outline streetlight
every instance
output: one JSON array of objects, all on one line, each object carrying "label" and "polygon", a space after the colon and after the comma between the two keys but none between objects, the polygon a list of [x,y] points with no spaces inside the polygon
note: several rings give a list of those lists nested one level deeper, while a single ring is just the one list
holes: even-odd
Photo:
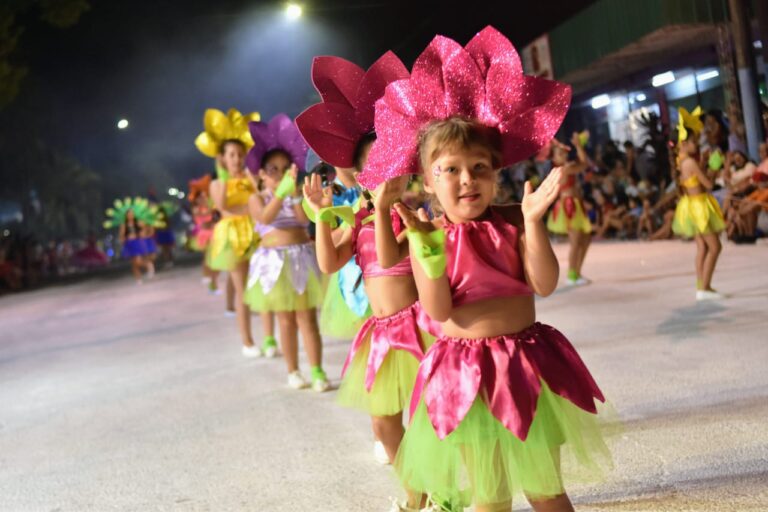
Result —
[{"label": "streetlight", "polygon": [[293,3],[288,3],[285,10],[286,16],[291,20],[295,20],[301,17],[303,10],[301,5]]},{"label": "streetlight", "polygon": [[117,123],[117,128],[121,130],[122,130],[126,129],[129,125],[129,121],[128,120],[123,118],[124,119],[120,119]]}]

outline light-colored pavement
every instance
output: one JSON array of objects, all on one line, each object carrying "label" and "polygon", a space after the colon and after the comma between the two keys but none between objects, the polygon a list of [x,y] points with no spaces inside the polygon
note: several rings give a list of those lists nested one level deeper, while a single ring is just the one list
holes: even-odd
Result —
[{"label": "light-colored pavement", "polygon": [[[233,320],[224,318],[222,298],[205,295],[195,270],[181,269],[159,275],[153,282],[137,287],[130,279],[96,280],[0,298],[0,511],[289,511],[346,512],[387,510],[387,497],[400,494],[390,468],[379,467],[370,456],[372,444],[368,419],[357,412],[336,407],[333,393],[287,390],[282,360],[244,360],[240,354]],[[571,338],[626,424],[624,432],[613,444],[616,469],[600,486],[568,488],[579,511],[768,511],[768,244],[749,247],[726,246],[715,280],[716,287],[734,296],[723,302],[694,303],[693,245],[680,242],[653,243],[606,243],[593,246],[585,270],[595,283],[585,288],[562,290],[538,303],[539,320],[555,325]],[[325,345],[328,374],[337,378],[349,343],[329,340]],[[567,247],[559,245],[556,250],[563,261]]]}]

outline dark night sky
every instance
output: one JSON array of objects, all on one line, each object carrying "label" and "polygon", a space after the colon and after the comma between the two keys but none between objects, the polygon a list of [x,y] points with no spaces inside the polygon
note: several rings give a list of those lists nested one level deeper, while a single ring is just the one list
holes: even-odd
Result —
[{"label": "dark night sky", "polygon": [[[211,161],[198,152],[192,142],[202,128],[203,109],[236,107],[242,111],[259,110],[265,118],[283,110],[294,117],[316,99],[309,77],[312,56],[327,53],[348,58],[365,67],[389,48],[395,51],[408,66],[436,33],[449,36],[464,44],[484,26],[492,23],[520,47],[592,2],[587,0],[425,2],[421,1],[305,1],[303,18],[289,23],[282,14],[282,2],[230,0],[208,1],[195,0],[179,1],[92,0],[92,5],[75,27],[61,31],[31,20],[24,34],[18,57],[31,68],[14,108],[41,119],[42,136],[52,145],[75,155],[99,172],[140,173],[161,187],[180,184],[211,169]],[[114,123],[123,116],[131,121],[130,129],[118,132]],[[132,192],[144,192],[148,184],[142,176]]]}]

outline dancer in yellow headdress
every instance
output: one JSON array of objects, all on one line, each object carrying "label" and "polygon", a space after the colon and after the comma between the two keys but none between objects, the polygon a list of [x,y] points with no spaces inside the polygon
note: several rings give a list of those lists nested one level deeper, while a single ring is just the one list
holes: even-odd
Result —
[{"label": "dancer in yellow headdress", "polygon": [[700,108],[698,107],[691,113],[681,107],[679,111],[678,136],[678,158],[679,180],[683,193],[677,205],[672,228],[677,235],[687,238],[694,238],[697,245],[696,265],[697,281],[696,300],[720,299],[724,297],[711,287],[711,281],[717,261],[722,248],[718,235],[726,227],[723,215],[717,202],[710,192],[714,182],[699,166],[697,161],[698,141],[703,125],[699,116]]},{"label": "dancer in yellow headdress", "polygon": [[[213,270],[228,271],[234,292],[234,303],[238,325],[243,344],[242,352],[245,357],[261,357],[262,351],[253,341],[250,323],[250,313],[243,301],[243,297],[250,256],[259,243],[248,210],[249,199],[258,189],[256,179],[245,168],[245,154],[254,145],[248,126],[248,122],[261,120],[258,111],[245,115],[231,108],[226,114],[216,109],[207,109],[204,116],[204,131],[195,139],[195,144],[202,153],[217,160],[217,179],[210,184],[211,199],[222,218],[214,228],[207,260],[208,266]],[[274,327],[271,314],[265,311],[262,315],[265,333],[273,333]]]}]

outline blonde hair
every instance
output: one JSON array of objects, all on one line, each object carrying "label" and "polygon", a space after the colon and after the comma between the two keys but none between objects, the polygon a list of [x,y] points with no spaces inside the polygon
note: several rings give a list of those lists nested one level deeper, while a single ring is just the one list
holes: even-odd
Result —
[{"label": "blonde hair", "polygon": [[431,123],[420,134],[418,147],[420,164],[423,172],[427,175],[427,170],[434,161],[445,151],[458,148],[465,149],[472,147],[480,147],[487,150],[490,154],[493,168],[498,170],[502,165],[501,139],[497,130],[479,123],[462,117],[455,116],[447,119]]}]

